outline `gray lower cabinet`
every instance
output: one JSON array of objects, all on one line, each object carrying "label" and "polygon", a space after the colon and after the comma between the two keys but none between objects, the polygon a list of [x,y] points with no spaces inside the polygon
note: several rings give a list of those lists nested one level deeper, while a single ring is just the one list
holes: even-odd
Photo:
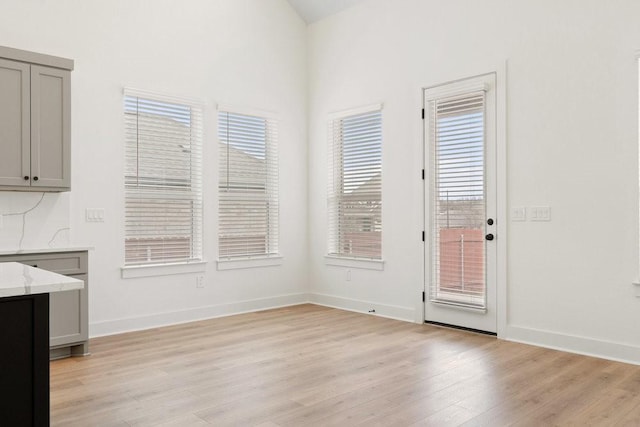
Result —
[{"label": "gray lower cabinet", "polygon": [[89,354],[88,339],[88,251],[74,251],[73,252],[37,253],[14,255],[0,255],[0,262],[14,261],[83,280],[85,285],[82,290],[59,292],[50,294],[49,326],[50,340],[50,360],[72,356],[81,356]]},{"label": "gray lower cabinet", "polygon": [[70,75],[74,61],[0,46],[0,190],[35,191],[49,191],[54,192],[70,190],[71,156],[70,120],[71,108]]}]

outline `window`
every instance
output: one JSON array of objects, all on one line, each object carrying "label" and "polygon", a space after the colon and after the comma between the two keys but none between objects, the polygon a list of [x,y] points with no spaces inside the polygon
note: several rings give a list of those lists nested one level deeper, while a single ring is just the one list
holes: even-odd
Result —
[{"label": "window", "polygon": [[239,113],[220,108],[218,116],[219,157],[220,161],[219,174],[219,259],[226,260],[259,257],[266,257],[278,255],[279,221],[278,186],[277,124],[275,119]]},{"label": "window", "polygon": [[125,173],[125,266],[161,264],[202,260],[202,189],[201,182],[202,108],[189,102],[127,89],[124,99],[126,168]]},{"label": "window", "polygon": [[487,310],[488,292],[495,293],[495,276],[496,244],[489,244],[484,235],[495,232],[494,222],[496,211],[496,145],[495,74],[491,73],[425,89],[425,128],[427,183],[427,221],[430,229],[428,243],[430,263],[429,298],[431,302]]},{"label": "window", "polygon": [[330,122],[329,141],[329,178],[328,201],[329,228],[328,255],[333,256],[374,259],[382,259],[381,243],[382,225],[382,122],[381,105],[339,115]]}]

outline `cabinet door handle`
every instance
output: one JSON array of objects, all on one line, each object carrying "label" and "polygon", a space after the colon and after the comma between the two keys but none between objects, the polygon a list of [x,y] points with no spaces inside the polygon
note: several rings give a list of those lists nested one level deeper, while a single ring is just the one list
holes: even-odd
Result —
[{"label": "cabinet door handle", "polygon": [[24,176],[24,180],[27,181],[29,180],[29,176]]},{"label": "cabinet door handle", "polygon": [[34,176],[33,179],[34,181],[38,181],[39,178],[36,176]]}]

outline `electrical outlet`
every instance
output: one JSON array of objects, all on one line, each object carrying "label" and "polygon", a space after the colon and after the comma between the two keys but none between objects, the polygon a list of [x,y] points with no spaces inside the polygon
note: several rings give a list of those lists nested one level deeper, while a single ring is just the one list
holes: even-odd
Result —
[{"label": "electrical outlet", "polygon": [[204,277],[203,275],[200,275],[196,276],[196,288],[205,288]]}]

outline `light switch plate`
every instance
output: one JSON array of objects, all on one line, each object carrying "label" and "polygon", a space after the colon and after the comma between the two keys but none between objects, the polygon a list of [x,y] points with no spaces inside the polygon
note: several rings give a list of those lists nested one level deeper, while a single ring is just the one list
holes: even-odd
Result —
[{"label": "light switch plate", "polygon": [[525,221],[526,219],[526,207],[522,207],[518,206],[516,207],[512,207],[511,210],[511,220],[514,221]]},{"label": "light switch plate", "polygon": [[529,208],[531,221],[551,221],[550,214],[550,206],[534,206]]},{"label": "light switch plate", "polygon": [[103,208],[87,208],[86,211],[86,222],[104,222],[105,216],[105,209]]}]

